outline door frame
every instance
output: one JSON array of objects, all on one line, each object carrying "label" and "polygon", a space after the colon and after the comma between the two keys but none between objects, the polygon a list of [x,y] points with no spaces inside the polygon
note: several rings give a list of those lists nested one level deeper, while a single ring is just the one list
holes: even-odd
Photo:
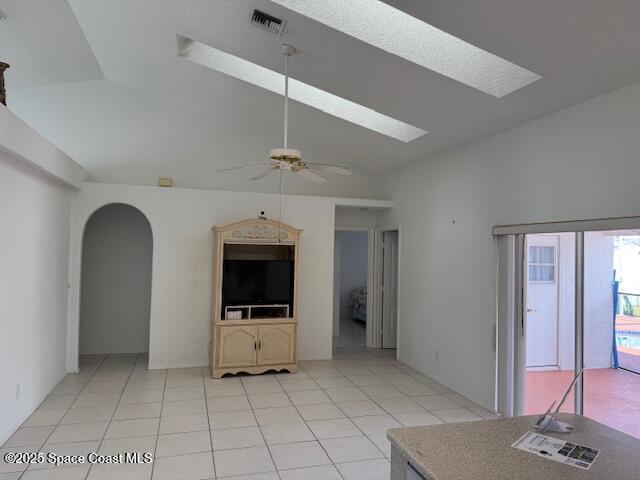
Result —
[{"label": "door frame", "polygon": [[[85,234],[88,223],[94,216],[107,207],[117,205],[129,207],[137,211],[148,224],[151,241],[151,255],[149,311],[149,327],[148,352],[147,369],[151,369],[152,331],[153,327],[152,314],[154,295],[154,274],[156,250],[154,229],[150,219],[141,206],[136,205],[132,202],[120,201],[111,201],[99,205],[90,209],[84,217],[73,221],[79,228],[79,237],[74,237],[72,231],[70,251],[74,250],[74,241],[78,238],[79,247],[76,256],[70,253],[69,260],[69,279],[68,286],[69,294],[67,300],[68,309],[67,322],[66,373],[80,373],[80,339],[81,317],[81,306],[83,283],[82,275]],[[72,230],[76,227],[72,223]],[[78,281],[73,282],[74,278]]]},{"label": "door frame", "polygon": [[[367,232],[367,238],[367,307],[366,340],[366,347],[373,347],[373,333],[374,331],[371,319],[375,318],[375,297],[374,279],[375,257],[374,247],[375,243],[375,228],[364,226],[336,226],[334,232],[334,269],[335,267],[336,245],[335,245],[339,232]],[[335,316],[336,301],[340,300],[335,298],[335,274],[334,272],[333,305],[333,311]],[[332,332],[333,330],[333,319],[332,317]],[[333,331],[332,335],[336,334]]]},{"label": "door frame", "polygon": [[[401,286],[402,230],[400,224],[389,224],[375,227],[375,253],[374,270],[375,274],[374,295],[375,302],[374,309],[375,315],[372,327],[373,339],[372,348],[382,348],[382,319],[383,311],[382,306],[383,242],[383,236],[384,232],[393,231],[397,231],[398,235],[397,296],[398,306],[401,306],[401,295],[402,291]],[[400,358],[400,342],[401,322],[400,307],[397,308],[396,347],[396,358]]]}]

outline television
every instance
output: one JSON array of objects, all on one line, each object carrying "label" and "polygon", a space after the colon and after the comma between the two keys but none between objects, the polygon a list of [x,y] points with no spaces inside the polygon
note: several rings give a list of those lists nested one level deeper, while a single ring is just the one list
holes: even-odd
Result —
[{"label": "television", "polygon": [[222,313],[225,307],[243,305],[270,305],[274,304],[287,305],[293,310],[294,278],[294,260],[286,260],[242,259],[244,260],[225,259],[223,266],[222,293]]}]

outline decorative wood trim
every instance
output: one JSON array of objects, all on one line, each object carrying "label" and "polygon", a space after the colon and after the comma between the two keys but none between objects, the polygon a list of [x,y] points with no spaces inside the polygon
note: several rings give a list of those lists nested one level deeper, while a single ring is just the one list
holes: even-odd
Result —
[{"label": "decorative wood trim", "polygon": [[221,378],[224,374],[234,374],[243,373],[252,375],[265,373],[271,371],[280,372],[297,373],[298,369],[297,363],[287,364],[271,366],[240,367],[236,368],[220,368],[212,371],[212,378],[217,379]]},{"label": "decorative wood trim", "polygon": [[297,320],[294,318],[278,318],[270,319],[267,318],[263,319],[250,319],[228,320],[218,320],[213,323],[217,326],[225,326],[248,325],[261,325],[284,324],[288,324],[297,323]]}]

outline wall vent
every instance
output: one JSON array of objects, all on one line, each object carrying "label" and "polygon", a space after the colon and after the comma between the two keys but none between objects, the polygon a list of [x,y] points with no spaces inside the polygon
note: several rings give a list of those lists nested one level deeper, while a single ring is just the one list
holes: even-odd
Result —
[{"label": "wall vent", "polygon": [[278,35],[282,35],[286,24],[286,20],[281,19],[277,18],[265,13],[258,10],[254,10],[250,22],[270,32]]}]

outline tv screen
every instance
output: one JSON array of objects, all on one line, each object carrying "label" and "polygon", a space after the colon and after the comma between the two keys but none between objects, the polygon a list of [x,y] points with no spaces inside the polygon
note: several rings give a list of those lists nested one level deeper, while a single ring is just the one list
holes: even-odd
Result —
[{"label": "tv screen", "polygon": [[288,304],[293,309],[293,292],[294,262],[287,260],[225,260],[223,268],[222,303],[223,312],[226,306],[272,304]]}]

